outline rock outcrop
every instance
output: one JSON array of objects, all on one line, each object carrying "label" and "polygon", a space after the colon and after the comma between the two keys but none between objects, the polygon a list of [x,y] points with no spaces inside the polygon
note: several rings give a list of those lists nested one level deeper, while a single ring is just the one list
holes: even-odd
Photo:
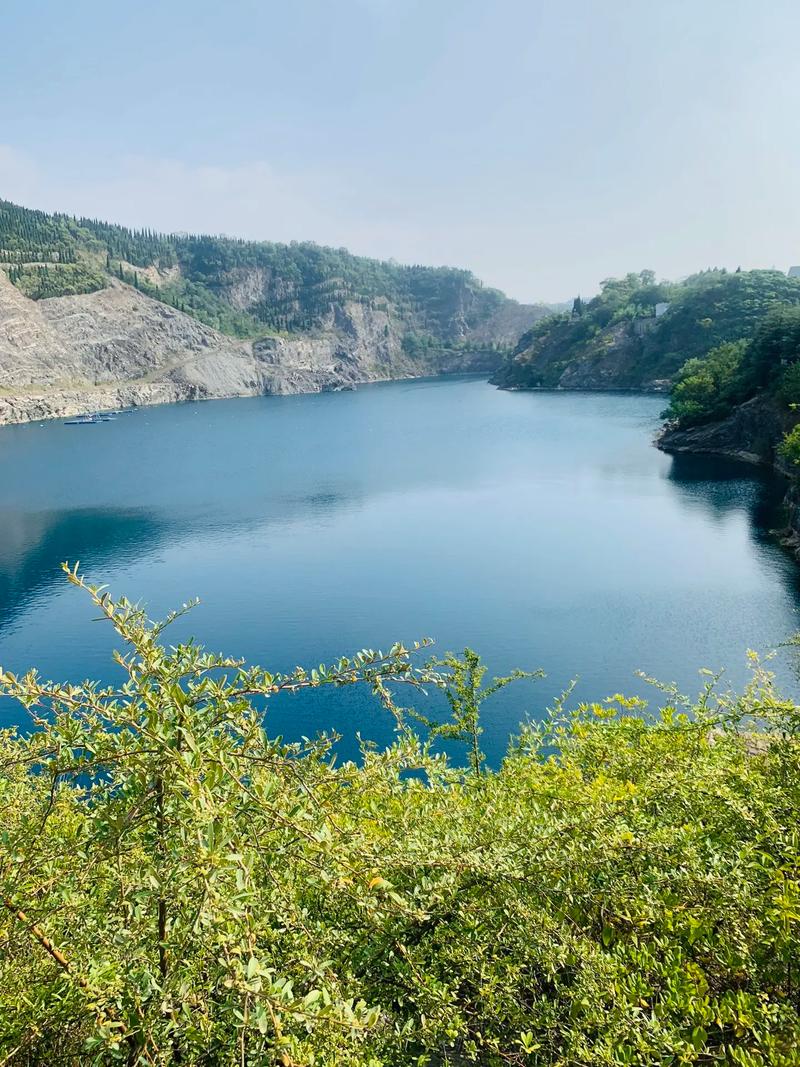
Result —
[{"label": "rock outcrop", "polygon": [[685,429],[678,429],[668,423],[659,435],[656,442],[659,448],[668,453],[689,453],[714,454],[758,464],[776,465],[776,449],[784,435],[796,422],[796,416],[782,408],[769,396],[757,396],[734,409],[726,419]]},{"label": "rock outcrop", "polygon": [[[231,338],[113,278],[107,288],[89,294],[32,301],[22,294],[0,270],[0,424],[74,415],[86,411],[183,400],[347,388],[363,382],[465,370],[493,370],[498,358],[482,335],[467,347],[443,346],[412,355],[407,353],[392,309],[377,310],[356,301],[333,305],[320,326],[304,334],[269,337],[253,342]],[[499,322],[498,331],[503,337],[516,327]],[[515,304],[514,314],[526,316]]]},{"label": "rock outcrop", "polygon": [[557,324],[547,333],[539,335],[523,335],[515,351],[500,367],[493,378],[494,383],[504,388],[521,389],[533,388],[599,391],[635,390],[641,392],[667,392],[671,383],[670,378],[660,377],[664,367],[647,359],[646,331],[639,328],[642,322],[649,326],[657,320],[647,319],[637,323],[625,321],[613,324],[576,344],[569,331]]}]

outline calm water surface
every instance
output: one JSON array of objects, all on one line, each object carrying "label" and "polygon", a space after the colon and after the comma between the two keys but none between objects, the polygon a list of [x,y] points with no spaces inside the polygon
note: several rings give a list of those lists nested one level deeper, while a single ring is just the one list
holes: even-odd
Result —
[{"label": "calm water surface", "polygon": [[[516,666],[545,668],[548,679],[504,694],[487,711],[485,747],[495,762],[521,717],[539,715],[555,693],[577,675],[579,696],[596,699],[617,691],[642,692],[637,668],[693,692],[700,687],[699,667],[725,668],[733,684],[746,680],[745,649],[769,649],[800,627],[797,568],[768,538],[783,486],[742,466],[701,458],[669,459],[651,446],[663,397],[507,393],[474,379],[444,379],[367,387],[353,393],[225,401],[147,409],[100,426],[34,425],[0,430],[0,664],[17,671],[36,664],[44,675],[59,679],[114,678],[112,634],[57,570],[61,559],[80,559],[87,574],[147,603],[156,616],[198,594],[203,604],[174,631],[175,639],[193,633],[207,645],[281,670],[429,634],[442,650],[475,646],[498,673]],[[383,743],[392,727],[366,694],[344,692],[310,698],[280,698],[269,710],[271,729],[293,739],[333,727],[343,733],[342,752],[352,754],[356,730]],[[24,720],[13,704],[0,702],[0,725]],[[777,667],[787,687],[795,686],[791,663]]]}]

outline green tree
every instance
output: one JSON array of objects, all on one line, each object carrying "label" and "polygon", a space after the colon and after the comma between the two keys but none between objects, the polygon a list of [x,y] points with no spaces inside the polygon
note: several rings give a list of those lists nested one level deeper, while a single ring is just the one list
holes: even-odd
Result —
[{"label": "green tree", "polygon": [[753,339],[753,343],[749,352],[746,368],[752,388],[780,387],[780,379],[785,369],[800,360],[800,306],[785,305],[772,308],[762,319]]},{"label": "green tree", "polygon": [[779,454],[791,468],[796,468],[800,467],[800,423],[784,436],[784,437],[778,449]]},{"label": "green tree", "polygon": [[746,340],[722,344],[714,349],[705,357],[688,360],[680,370],[672,390],[669,407],[665,413],[666,417],[678,420],[681,426],[690,426],[724,417],[743,392],[742,367],[748,345]]}]

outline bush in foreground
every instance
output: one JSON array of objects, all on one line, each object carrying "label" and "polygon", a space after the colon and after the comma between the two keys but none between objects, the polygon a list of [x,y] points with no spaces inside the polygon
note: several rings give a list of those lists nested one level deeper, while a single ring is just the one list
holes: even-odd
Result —
[{"label": "bush in foreground", "polygon": [[[35,728],[27,737],[8,730],[0,741],[0,1064],[397,1065],[796,1064],[800,1034],[798,1003],[800,711],[777,697],[760,667],[744,697],[715,696],[712,684],[693,708],[668,691],[660,714],[648,718],[641,702],[618,697],[568,713],[560,701],[546,725],[524,727],[498,771],[487,772],[478,745],[483,669],[473,653],[416,669],[402,645],[383,655],[367,652],[313,672],[279,676],[205,653],[191,643],[168,649],[140,610],[87,585],[71,572],[126,643],[127,682],[120,690],[52,685],[0,672],[0,688],[31,710]],[[369,684],[397,721],[397,740],[385,751],[364,750],[360,764],[333,765],[329,739],[289,746],[267,737],[262,703],[303,687]],[[454,719],[427,730],[468,741],[469,767],[452,766],[411,729],[415,716],[398,708],[392,695],[400,684],[445,688]]]}]

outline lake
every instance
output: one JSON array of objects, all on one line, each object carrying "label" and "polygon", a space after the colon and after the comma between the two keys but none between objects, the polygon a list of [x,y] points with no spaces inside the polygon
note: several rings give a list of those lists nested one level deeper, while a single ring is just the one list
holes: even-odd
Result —
[{"label": "lake", "polygon": [[[746,681],[746,649],[768,649],[800,628],[798,568],[768,537],[784,488],[778,479],[734,463],[702,457],[669,458],[651,446],[665,398],[654,396],[502,392],[473,377],[373,385],[349,393],[246,399],[150,408],[99,426],[32,425],[0,429],[0,664],[16,672],[36,665],[47,678],[115,678],[112,633],[58,571],[61,559],[80,560],[87,575],[147,604],[156,617],[197,594],[202,604],[172,632],[280,671],[362,649],[431,635],[441,652],[470,645],[482,653],[493,672],[542,667],[548,679],[509,690],[486,708],[484,748],[495,763],[520,719],[538,715],[573,677],[581,698],[598,699],[617,691],[644,692],[637,668],[692,693],[702,684],[699,668],[722,669],[737,687]],[[392,738],[392,726],[367,693],[346,692],[274,700],[268,718],[270,730],[292,739],[334,727],[343,734],[342,753],[354,754],[356,730],[382,743]],[[24,714],[8,701],[0,703],[0,725],[24,721]],[[795,691],[792,664],[781,658],[777,667],[786,688]]]}]

